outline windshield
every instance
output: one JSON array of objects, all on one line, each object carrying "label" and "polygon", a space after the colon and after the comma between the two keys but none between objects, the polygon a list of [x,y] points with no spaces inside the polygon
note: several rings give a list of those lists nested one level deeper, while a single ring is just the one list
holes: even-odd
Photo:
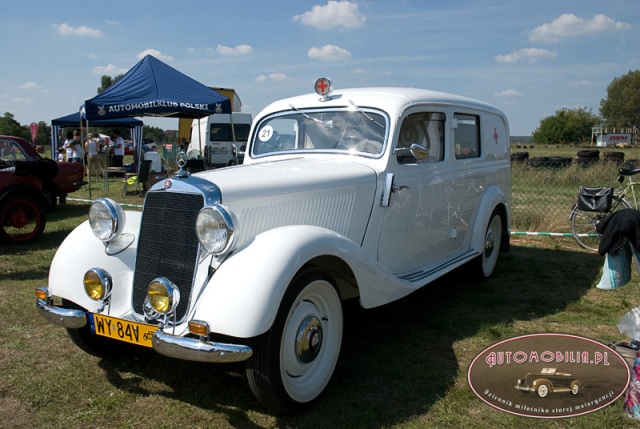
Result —
[{"label": "windshield", "polygon": [[268,118],[260,123],[254,138],[252,146],[252,154],[258,157],[275,153],[304,151],[309,152],[339,152],[369,156],[377,156],[382,153],[387,129],[387,120],[382,114],[367,110],[313,111],[301,111],[297,111],[284,115]]}]

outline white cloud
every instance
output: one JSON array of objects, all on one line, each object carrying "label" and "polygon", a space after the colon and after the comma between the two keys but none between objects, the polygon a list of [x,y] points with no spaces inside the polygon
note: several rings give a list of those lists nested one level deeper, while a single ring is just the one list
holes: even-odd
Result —
[{"label": "white cloud", "polygon": [[233,55],[237,56],[250,55],[252,52],[252,46],[244,44],[242,45],[238,45],[234,48],[222,45],[217,45],[216,50],[217,52],[224,55]]},{"label": "white cloud", "polygon": [[26,82],[20,86],[23,89],[31,90],[41,88],[39,87],[41,86],[34,82]]},{"label": "white cloud", "polygon": [[189,48],[186,48],[186,51],[189,53],[196,53],[196,48],[191,47],[187,47]]},{"label": "white cloud", "polygon": [[94,75],[101,75],[101,76],[105,75],[114,76],[125,73],[129,70],[126,68],[117,67],[111,64],[105,66],[97,66],[92,69]]},{"label": "white cloud", "polygon": [[120,21],[105,19],[104,22],[110,25],[118,26],[122,24],[121,23]]},{"label": "white cloud", "polygon": [[262,75],[258,76],[255,80],[258,82],[264,82],[269,80],[274,81],[283,81],[289,78],[288,77],[287,75],[282,73],[271,73],[273,74],[266,75]]},{"label": "white cloud", "polygon": [[306,25],[312,26],[324,30],[328,30],[335,27],[354,28],[362,27],[366,20],[365,16],[360,13],[358,4],[348,1],[337,1],[329,0],[326,6],[315,5],[311,10],[299,15],[294,16],[292,20],[301,22]]},{"label": "white cloud", "polygon": [[138,54],[137,57],[139,60],[143,58],[148,55],[151,55],[160,60],[165,61],[171,61],[175,58],[169,55],[166,55],[157,50],[153,49],[150,48],[143,51]]},{"label": "white cloud", "polygon": [[314,47],[308,50],[308,55],[310,58],[319,60],[324,61],[337,61],[346,60],[351,58],[352,54],[347,50],[334,45],[328,44],[320,48]]},{"label": "white cloud", "polygon": [[535,42],[551,43],[559,41],[562,38],[579,36],[586,34],[591,34],[623,30],[627,30],[632,27],[630,24],[615,20],[599,13],[590,20],[583,19],[572,14],[562,14],[550,23],[546,23],[533,29],[529,34],[529,40]]},{"label": "white cloud", "polygon": [[523,61],[525,61],[531,64],[536,63],[539,59],[546,58],[553,58],[557,56],[557,52],[550,51],[545,49],[537,48],[524,48],[505,55],[499,55],[493,58],[498,62],[503,63],[513,63]]},{"label": "white cloud", "polygon": [[12,101],[17,103],[24,104],[29,104],[34,102],[34,100],[28,98],[16,97],[18,98],[13,98]]},{"label": "white cloud", "polygon": [[507,89],[498,92],[494,94],[495,96],[502,97],[514,97],[520,96],[524,95],[520,92],[516,90],[512,89]]},{"label": "white cloud", "polygon": [[580,80],[582,81],[573,81],[568,83],[567,86],[572,86],[570,87],[577,86],[593,86],[594,84],[593,82],[585,80]]},{"label": "white cloud", "polygon": [[69,24],[63,23],[61,24],[53,24],[53,28],[59,33],[66,36],[77,36],[98,37],[102,37],[103,35],[102,31],[84,26],[81,26],[76,28],[72,27]]}]

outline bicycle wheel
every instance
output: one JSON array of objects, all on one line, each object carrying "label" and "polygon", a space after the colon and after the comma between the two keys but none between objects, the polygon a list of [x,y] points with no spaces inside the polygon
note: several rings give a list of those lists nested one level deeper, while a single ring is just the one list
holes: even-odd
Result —
[{"label": "bicycle wheel", "polygon": [[583,248],[588,250],[597,251],[600,241],[600,236],[596,230],[596,225],[607,216],[612,213],[621,209],[632,208],[631,204],[626,200],[617,196],[613,196],[612,207],[611,211],[607,212],[600,212],[582,211],[577,208],[577,204],[574,205],[570,216],[571,230],[573,236],[579,245]]}]

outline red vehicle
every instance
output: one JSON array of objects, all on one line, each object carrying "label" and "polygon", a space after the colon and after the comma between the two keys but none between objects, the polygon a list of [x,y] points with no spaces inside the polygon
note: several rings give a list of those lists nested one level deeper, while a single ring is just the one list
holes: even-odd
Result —
[{"label": "red vehicle", "polygon": [[53,160],[41,157],[32,145],[22,138],[10,136],[0,136],[0,242],[27,244],[37,240],[42,233],[46,223],[45,212],[55,209],[57,200],[64,204],[68,193],[78,190],[83,183],[84,168],[81,164],[67,163],[57,163]]}]

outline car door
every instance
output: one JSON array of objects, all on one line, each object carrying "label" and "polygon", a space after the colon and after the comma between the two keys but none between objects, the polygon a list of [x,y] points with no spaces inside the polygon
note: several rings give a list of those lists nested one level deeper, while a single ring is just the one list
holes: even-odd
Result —
[{"label": "car door", "polygon": [[[396,275],[427,267],[445,259],[455,250],[456,245],[449,219],[452,208],[450,204],[452,179],[445,156],[446,127],[444,111],[430,110],[428,111],[413,111],[402,120],[395,147],[389,163],[388,174],[392,176],[393,184],[388,206],[385,210],[381,224],[378,253],[378,260]],[[413,143],[428,149],[428,155],[423,159],[417,159],[409,149]]]}]

